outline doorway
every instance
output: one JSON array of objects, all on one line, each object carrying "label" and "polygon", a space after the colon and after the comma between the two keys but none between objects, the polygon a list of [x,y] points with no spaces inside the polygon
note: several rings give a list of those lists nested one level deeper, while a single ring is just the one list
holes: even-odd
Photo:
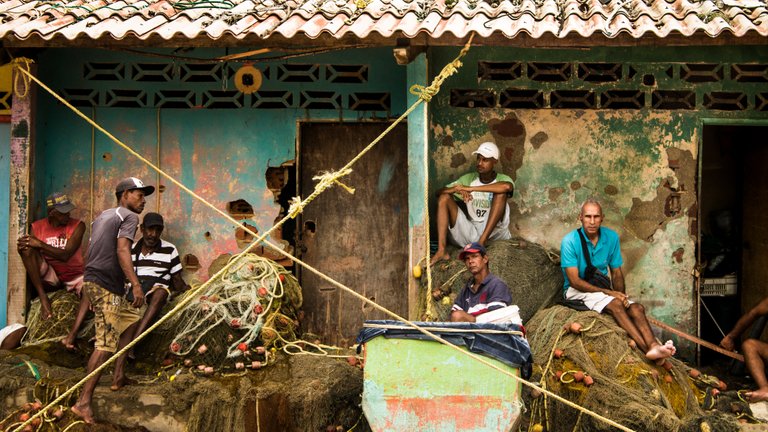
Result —
[{"label": "doorway", "polygon": [[[701,215],[699,260],[701,268],[701,338],[716,344],[730,330],[741,315],[755,305],[768,294],[768,265],[768,217],[768,126],[713,125],[704,127],[701,161],[701,195],[700,199]],[[721,355],[702,349],[701,358],[703,364],[722,359]]]},{"label": "doorway", "polygon": [[[407,149],[407,128],[401,124],[389,133],[354,165],[352,173],[340,181],[356,190],[351,194],[338,185],[326,190],[304,209],[300,223],[302,259],[312,266],[371,300],[402,316],[407,313],[408,205]],[[313,192],[316,182],[313,177],[323,172],[341,168],[389,126],[390,122],[329,123],[301,123],[299,127],[299,195],[305,198]],[[318,336],[323,342],[344,347],[352,346],[364,320],[389,318],[383,314],[305,269],[301,269],[300,280],[304,295],[304,317],[302,324],[304,331]]]}]

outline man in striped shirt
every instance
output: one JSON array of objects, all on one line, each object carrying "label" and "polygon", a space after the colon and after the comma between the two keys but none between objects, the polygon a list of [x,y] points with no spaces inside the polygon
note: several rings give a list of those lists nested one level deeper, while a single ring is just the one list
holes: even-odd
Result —
[{"label": "man in striped shirt", "polygon": [[457,257],[463,261],[472,275],[456,299],[452,309],[450,318],[452,322],[476,322],[476,317],[487,312],[509,306],[512,301],[508,286],[496,276],[490,273],[488,265],[489,260],[485,248],[482,244],[475,242],[465,246]]},{"label": "man in striped shirt", "polygon": [[[134,334],[134,338],[146,330],[157,316],[170,297],[172,292],[182,292],[189,288],[181,276],[182,267],[177,249],[173,244],[160,238],[164,228],[164,218],[158,213],[151,212],[146,214],[140,227],[142,238],[136,242],[131,251],[132,261],[146,299],[147,308]],[[122,386],[116,385],[111,389],[116,390]]]}]

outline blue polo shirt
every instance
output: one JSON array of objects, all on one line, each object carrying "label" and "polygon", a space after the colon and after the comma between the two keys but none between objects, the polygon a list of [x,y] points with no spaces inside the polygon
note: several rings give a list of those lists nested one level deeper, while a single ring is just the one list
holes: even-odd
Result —
[{"label": "blue polo shirt", "polygon": [[[609,228],[601,227],[597,244],[593,245],[585,235],[586,242],[592,263],[597,269],[606,275],[609,275],[609,269],[615,269],[621,267],[623,263],[621,255],[619,237],[617,233]],[[564,283],[563,290],[566,292],[570,284],[566,274],[565,269],[571,267],[578,267],[579,277],[583,279],[585,269],[587,264],[582,251],[581,241],[579,237],[579,229],[571,232],[566,235],[561,242],[561,265],[564,278]]]},{"label": "blue polo shirt", "polygon": [[508,286],[499,278],[492,274],[488,274],[481,284],[476,293],[472,292],[471,287],[474,283],[474,278],[469,279],[457,297],[452,308],[453,311],[460,310],[467,312],[471,315],[476,316],[489,311],[510,305],[512,301]]}]

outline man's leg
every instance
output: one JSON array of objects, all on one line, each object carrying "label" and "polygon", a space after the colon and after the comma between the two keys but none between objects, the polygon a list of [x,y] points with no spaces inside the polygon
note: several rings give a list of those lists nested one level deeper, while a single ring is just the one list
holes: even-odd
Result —
[{"label": "man's leg", "polygon": [[674,347],[670,345],[662,345],[657,342],[645,315],[644,306],[633,302],[628,309],[617,299],[613,299],[605,309],[605,311],[612,315],[619,326],[627,332],[641,350],[646,353],[646,359],[657,361],[674,355]]},{"label": "man's leg", "polygon": [[[168,292],[164,289],[157,289],[147,296],[148,302],[148,306],[134,333],[133,340],[146,330],[154,321],[154,320],[167,302]],[[133,349],[131,349],[129,353],[129,357],[133,358]]]},{"label": "man's leg", "polygon": [[[114,391],[118,390],[124,386],[131,383],[125,375],[125,366],[128,354],[127,352],[118,357],[118,358],[115,362],[112,384],[110,389]],[[139,324],[137,321],[126,329],[120,336],[119,342],[117,350],[120,351],[129,343],[133,340],[137,328]]]},{"label": "man's leg", "polygon": [[768,400],[768,381],[765,370],[765,360],[768,359],[768,344],[755,339],[748,339],[742,343],[742,348],[747,368],[752,378],[754,379],[758,389],[754,391],[746,393],[746,396],[750,402],[764,401]]},{"label": "man's leg", "polygon": [[[84,385],[80,396],[75,405],[71,407],[71,411],[76,415],[82,418],[86,423],[90,424],[94,423],[93,413],[91,406],[93,393],[102,373],[98,373],[88,380]],[[88,374],[103,364],[112,353],[106,351],[94,350],[88,362]]]},{"label": "man's leg", "polygon": [[25,333],[26,333],[27,327],[21,327],[7,335],[0,344],[0,349],[5,350],[9,350],[17,348],[21,345],[21,341]]},{"label": "man's leg", "polygon": [[458,205],[451,194],[441,194],[438,199],[437,212],[437,223],[438,247],[429,264],[433,265],[440,260],[446,260],[450,258],[446,252],[448,229],[456,223],[457,213],[459,210]]},{"label": "man's leg", "polygon": [[90,304],[85,293],[81,293],[81,297],[77,314],[72,327],[69,333],[61,342],[69,351],[75,348],[75,342],[77,334],[82,326],[90,307]]},{"label": "man's leg", "polygon": [[485,246],[489,238],[499,222],[504,218],[507,207],[507,198],[506,194],[498,193],[500,194],[494,194],[487,223],[478,241],[481,244]]},{"label": "man's leg", "polygon": [[21,258],[30,281],[36,293],[40,300],[41,310],[41,317],[45,320],[49,319],[52,315],[52,310],[49,298],[47,296],[40,271],[43,258],[39,252],[31,247],[18,251]]}]

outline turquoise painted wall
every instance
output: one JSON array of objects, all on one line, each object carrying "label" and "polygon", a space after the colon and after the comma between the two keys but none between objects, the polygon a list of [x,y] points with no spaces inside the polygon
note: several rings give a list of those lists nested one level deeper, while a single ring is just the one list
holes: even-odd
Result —
[{"label": "turquoise painted wall", "polygon": [[[510,204],[512,211],[512,234],[557,250],[564,234],[578,226],[579,203],[591,195],[603,200],[607,225],[620,232],[630,297],[645,304],[653,316],[695,334],[696,330],[696,303],[692,273],[696,260],[697,210],[696,185],[699,142],[704,118],[739,119],[768,119],[763,100],[768,74],[748,79],[739,74],[754,64],[768,64],[768,50],[764,47],[730,48],[633,48],[562,50],[475,47],[470,50],[459,73],[448,79],[430,107],[431,192],[474,167],[471,153],[481,141],[492,140],[500,146],[502,156],[498,169],[516,180],[516,189]],[[661,93],[683,92],[694,104],[688,109],[657,109]],[[429,66],[433,75],[457,54],[458,48],[432,49]],[[583,71],[615,66],[616,80],[593,80]],[[639,107],[609,108],[616,95],[640,101]],[[719,96],[745,108],[724,110],[712,100]],[[524,104],[537,104],[541,108],[531,109]],[[557,107],[563,99],[572,105]],[[494,67],[496,76],[487,72]]]},{"label": "turquoise painted wall", "polygon": [[[10,140],[10,123],[0,123],[0,209],[8,209],[10,205]],[[0,299],[7,299],[7,294],[8,280],[7,276],[8,272],[8,240],[9,224],[8,211],[4,210],[0,215]],[[0,302],[0,327],[6,325],[7,315],[7,301],[4,300]]]},{"label": "turquoise painted wall", "polygon": [[[263,232],[271,226],[280,209],[267,187],[265,169],[296,159],[297,125],[299,121],[357,121],[392,118],[404,111],[406,96],[406,68],[395,64],[391,49],[363,49],[254,64],[265,74],[261,91],[269,92],[270,100],[287,100],[287,108],[252,108],[257,98],[237,94],[232,78],[241,64],[200,65],[191,61],[128,55],[124,53],[94,50],[52,50],[43,53],[38,61],[40,78],[56,90],[89,106],[83,111],[119,138],[220,209],[225,210],[229,201],[244,199],[253,206],[255,215],[247,222]],[[120,178],[134,174],[149,183],[166,185],[164,193],[150,197],[145,212],[158,210],[167,218],[165,238],[177,245],[182,255],[190,253],[199,257],[202,267],[200,277],[205,279],[207,266],[221,253],[235,253],[239,251],[234,234],[236,227],[164,179],[160,180],[144,165],[97,132],[94,144],[95,176],[93,202],[94,213],[115,205],[114,186]],[[41,93],[38,106],[36,161],[36,216],[43,215],[39,205],[43,196],[54,190],[67,191],[78,206],[74,216],[90,220],[91,127],[49,96]],[[380,98],[385,92],[390,95],[389,110],[354,110],[353,105],[359,97]],[[185,57],[209,58],[226,55],[225,49],[185,51]],[[355,68],[348,65],[364,65],[367,71],[364,83],[354,76]],[[140,74],[160,73],[162,81],[138,81]],[[187,106],[183,108],[158,107],[159,101]],[[231,108],[213,108],[218,102]],[[323,103],[336,107],[322,108]]]}]

